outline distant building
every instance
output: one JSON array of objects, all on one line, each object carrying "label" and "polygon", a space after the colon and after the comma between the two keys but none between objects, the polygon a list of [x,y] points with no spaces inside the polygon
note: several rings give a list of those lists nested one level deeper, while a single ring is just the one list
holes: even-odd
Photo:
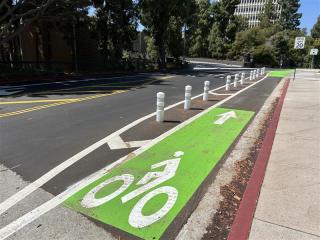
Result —
[{"label": "distant building", "polygon": [[[250,28],[255,27],[259,25],[259,18],[260,14],[264,11],[264,7],[268,0],[241,0],[240,4],[237,7],[236,12],[235,10],[235,15],[244,17],[244,18],[248,20],[248,27]],[[275,7],[276,17],[277,18],[279,18],[281,13],[281,7],[279,3],[278,4],[279,0],[273,0],[273,3]]]}]

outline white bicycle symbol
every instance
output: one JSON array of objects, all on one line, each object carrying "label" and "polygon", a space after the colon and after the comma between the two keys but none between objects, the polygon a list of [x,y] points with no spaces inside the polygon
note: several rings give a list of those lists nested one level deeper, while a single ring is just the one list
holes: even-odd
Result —
[{"label": "white bicycle symbol", "polygon": [[[178,196],[178,192],[176,188],[169,186],[162,186],[150,192],[141,198],[136,204],[131,211],[128,221],[131,226],[137,228],[142,228],[150,225],[159,220],[169,212],[176,202]],[[134,181],[134,176],[131,174],[122,174],[108,179],[95,187],[87,193],[81,202],[81,205],[86,208],[94,208],[106,203],[123,193]],[[136,185],[141,185],[141,187],[121,197],[121,202],[123,204],[168,180],[174,177],[180,162],[181,156],[185,153],[179,151],[174,154],[176,158],[163,161],[151,166],[151,169],[155,169],[160,167],[165,166],[163,172],[148,172]],[[153,214],[146,216],[142,214],[142,210],[146,203],[159,194],[167,194],[168,197],[166,202],[162,208]],[[96,198],[95,195],[103,188],[116,181],[123,181],[123,184],[114,192],[102,198]]]}]

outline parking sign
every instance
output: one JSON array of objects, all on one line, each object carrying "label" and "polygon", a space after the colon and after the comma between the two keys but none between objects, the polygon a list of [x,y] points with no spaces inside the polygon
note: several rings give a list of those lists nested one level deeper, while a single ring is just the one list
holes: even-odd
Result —
[{"label": "parking sign", "polygon": [[296,37],[295,39],[295,43],[294,48],[297,49],[304,49],[305,43],[305,37]]}]

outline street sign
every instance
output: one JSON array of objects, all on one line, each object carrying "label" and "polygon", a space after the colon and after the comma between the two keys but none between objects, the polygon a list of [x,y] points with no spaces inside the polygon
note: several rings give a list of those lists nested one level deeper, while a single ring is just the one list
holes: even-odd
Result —
[{"label": "street sign", "polygon": [[310,55],[314,55],[312,56],[318,55],[319,49],[311,49],[310,51]]},{"label": "street sign", "polygon": [[295,43],[294,48],[297,49],[304,49],[305,43],[305,37],[296,37],[295,39]]}]

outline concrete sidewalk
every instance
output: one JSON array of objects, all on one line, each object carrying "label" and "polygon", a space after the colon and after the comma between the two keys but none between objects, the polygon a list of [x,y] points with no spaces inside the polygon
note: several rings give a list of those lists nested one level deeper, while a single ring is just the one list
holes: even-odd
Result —
[{"label": "concrete sidewalk", "polygon": [[288,90],[283,107],[272,150],[254,217],[249,240],[273,240],[282,239],[291,240],[320,239],[320,76],[319,71],[297,70],[296,81],[291,81]]}]

